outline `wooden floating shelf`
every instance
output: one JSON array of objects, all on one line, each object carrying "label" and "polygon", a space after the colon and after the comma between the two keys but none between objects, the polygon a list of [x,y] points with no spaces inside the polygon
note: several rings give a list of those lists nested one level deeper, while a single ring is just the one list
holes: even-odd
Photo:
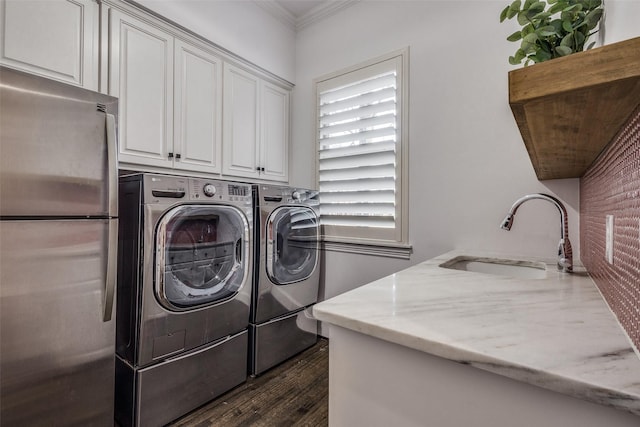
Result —
[{"label": "wooden floating shelf", "polygon": [[612,141],[621,128],[640,105],[640,37],[536,64],[509,72],[509,102],[537,176],[539,180],[581,177],[608,143]]}]

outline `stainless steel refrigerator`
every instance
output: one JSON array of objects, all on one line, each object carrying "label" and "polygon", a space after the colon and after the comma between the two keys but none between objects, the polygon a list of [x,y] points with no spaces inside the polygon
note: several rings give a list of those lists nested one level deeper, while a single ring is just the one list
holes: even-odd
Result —
[{"label": "stainless steel refrigerator", "polygon": [[42,425],[113,426],[115,335],[114,303],[117,245],[117,184],[116,133],[117,99],[69,85],[0,67],[0,407],[0,424],[8,426]]}]

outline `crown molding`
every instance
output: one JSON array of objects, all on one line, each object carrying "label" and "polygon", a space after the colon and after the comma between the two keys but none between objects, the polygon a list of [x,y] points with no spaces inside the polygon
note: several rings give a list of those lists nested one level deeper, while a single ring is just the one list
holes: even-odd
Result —
[{"label": "crown molding", "polygon": [[275,1],[271,0],[270,1],[260,0],[253,0],[253,3],[269,13],[292,30],[296,31],[296,17],[290,12],[283,7]]},{"label": "crown molding", "polygon": [[359,2],[361,0],[331,0],[319,5],[303,15],[296,20],[296,30],[298,31],[313,24],[314,23],[327,18],[336,13]]},{"label": "crown molding", "polygon": [[329,0],[317,6],[298,18],[275,1],[271,0],[253,0],[253,3],[269,13],[285,25],[294,31],[298,31],[312,24],[328,17],[360,1],[361,0]]}]

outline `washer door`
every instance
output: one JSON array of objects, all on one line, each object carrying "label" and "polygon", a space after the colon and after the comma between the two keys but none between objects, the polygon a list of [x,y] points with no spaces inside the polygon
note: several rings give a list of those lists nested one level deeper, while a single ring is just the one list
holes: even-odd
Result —
[{"label": "washer door", "polygon": [[313,210],[307,207],[294,206],[284,206],[274,210],[269,217],[266,225],[267,229],[266,268],[270,280],[277,285],[283,285],[304,280],[314,272],[317,263],[319,226],[317,216]]},{"label": "washer door", "polygon": [[182,311],[227,300],[237,294],[246,281],[249,270],[248,262],[250,229],[246,217],[240,210],[229,206],[207,205],[183,205],[168,211],[159,221],[156,233],[156,294],[160,302],[165,308],[176,311]]}]

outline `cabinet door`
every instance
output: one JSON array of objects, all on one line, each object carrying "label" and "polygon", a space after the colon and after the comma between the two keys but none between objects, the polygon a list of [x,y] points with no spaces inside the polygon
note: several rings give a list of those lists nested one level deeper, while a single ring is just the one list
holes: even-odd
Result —
[{"label": "cabinet door", "polygon": [[224,110],[223,137],[223,173],[231,175],[254,178],[258,178],[259,135],[258,130],[259,82],[258,78],[229,64],[225,64],[224,73],[224,87],[223,106]]},{"label": "cabinet door", "polygon": [[220,173],[221,169],[222,69],[222,61],[202,50],[176,39],[175,44],[175,86],[174,132],[175,168],[205,172]]},{"label": "cabinet door", "polygon": [[120,161],[153,166],[172,167],[173,161],[168,154],[172,152],[173,140],[173,37],[157,28],[114,9],[110,9],[109,35],[111,42],[110,47],[109,94],[119,97],[119,134],[120,138],[119,145]]},{"label": "cabinet door", "polygon": [[93,0],[0,0],[0,64],[93,90],[98,90],[98,4]]},{"label": "cabinet door", "polygon": [[261,94],[261,117],[260,121],[261,135],[261,150],[260,155],[261,177],[264,179],[287,181],[288,177],[288,155],[289,133],[289,92],[276,86],[271,85],[263,82]]}]

